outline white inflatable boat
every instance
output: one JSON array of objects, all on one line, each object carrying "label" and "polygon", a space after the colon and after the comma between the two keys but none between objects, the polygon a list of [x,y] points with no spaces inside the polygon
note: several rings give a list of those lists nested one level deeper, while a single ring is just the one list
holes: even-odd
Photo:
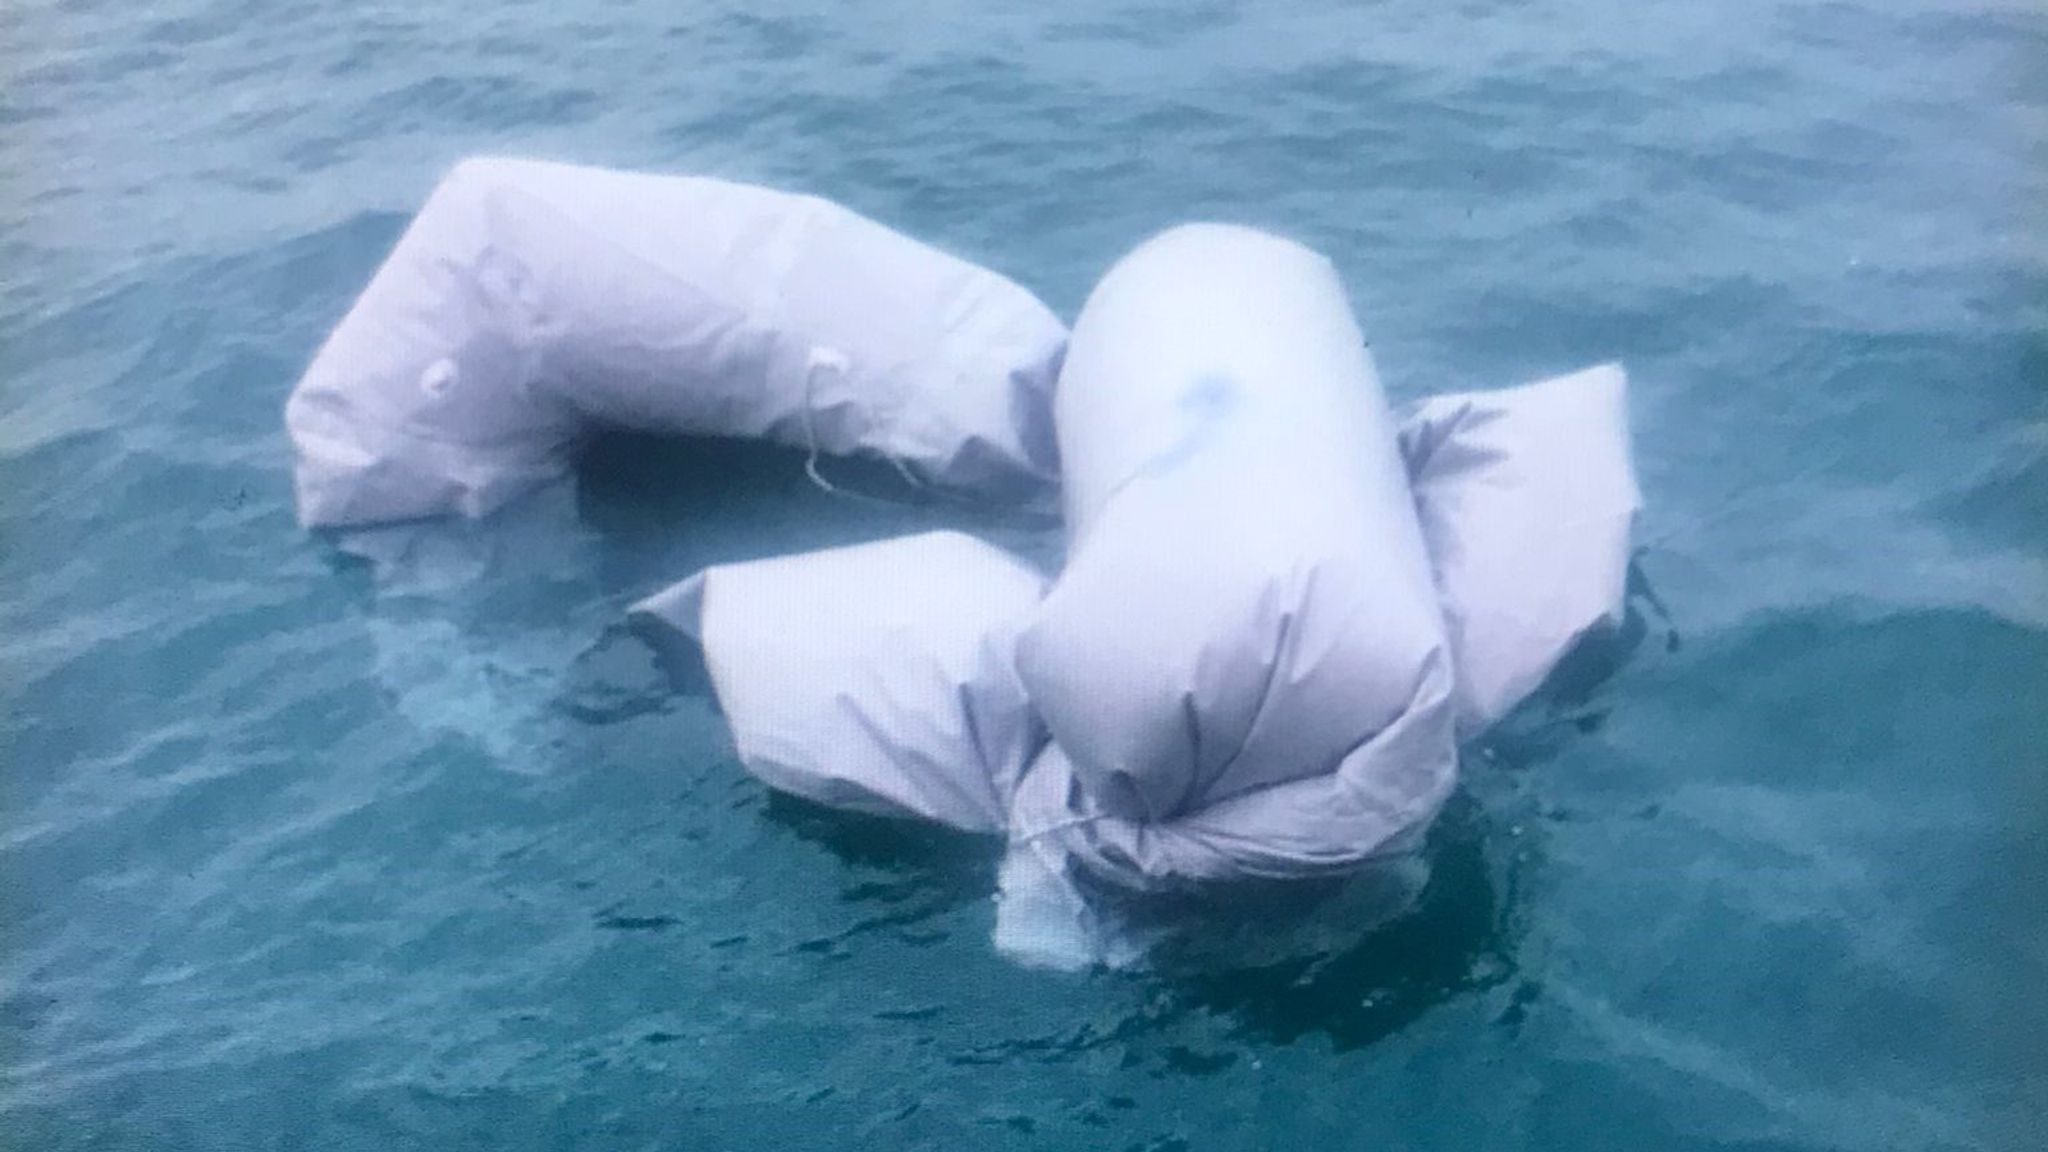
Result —
[{"label": "white inflatable boat", "polygon": [[1341,285],[1328,261],[1291,241],[1232,225],[1187,225],[1154,238],[1116,264],[1089,297],[1072,334],[1017,285],[820,201],[711,181],[629,175],[515,161],[470,161],[444,183],[307,372],[286,410],[300,452],[299,509],[307,525],[342,525],[444,513],[480,515],[565,467],[579,435],[593,426],[764,437],[821,451],[885,456],[918,480],[998,502],[1060,498],[1069,543],[1064,570],[1047,574],[971,536],[939,533],[708,569],[634,606],[643,627],[700,643],[742,764],[772,787],[842,808],[927,819],[1008,839],[997,938],[1011,952],[1070,963],[1110,954],[1099,939],[1046,940],[1045,909],[1086,909],[1077,878],[1135,893],[1342,874],[1413,851],[1456,780],[1458,746],[1523,700],[1581,638],[1619,622],[1638,495],[1630,461],[1623,372],[1611,365],[1503,391],[1432,398],[1396,423]]}]

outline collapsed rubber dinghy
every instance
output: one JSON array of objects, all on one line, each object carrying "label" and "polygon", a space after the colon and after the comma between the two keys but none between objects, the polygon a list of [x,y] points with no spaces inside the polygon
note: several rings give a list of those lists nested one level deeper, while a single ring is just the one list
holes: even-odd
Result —
[{"label": "collapsed rubber dinghy", "polygon": [[579,438],[594,429],[762,438],[829,454],[860,454],[893,460],[911,479],[978,498],[1015,504],[1049,503],[1057,483],[1048,401],[1067,333],[1060,321],[1023,287],[821,199],[710,179],[649,175],[521,160],[465,160],[438,187],[313,361],[287,402],[287,426],[299,452],[295,483],[300,520],[308,527],[353,526],[456,513],[477,518],[566,471]]},{"label": "collapsed rubber dinghy", "polygon": [[1457,745],[1515,707],[1581,638],[1620,622],[1637,490],[1630,462],[1622,371],[1610,365],[1512,390],[1429,399],[1397,430],[1335,271],[1307,248],[1248,229],[1203,225],[1168,231],[1118,262],[1091,296],[1076,324],[1054,406],[1070,546],[1066,568],[1047,583],[989,544],[945,533],[710,569],[635,606],[633,614],[659,642],[685,635],[700,645],[743,763],[770,785],[834,805],[924,818],[1008,837],[996,940],[1010,954],[1059,965],[1131,959],[1133,947],[1098,920],[1078,880],[1142,894],[1240,881],[1342,875],[1411,854],[1456,781]]}]

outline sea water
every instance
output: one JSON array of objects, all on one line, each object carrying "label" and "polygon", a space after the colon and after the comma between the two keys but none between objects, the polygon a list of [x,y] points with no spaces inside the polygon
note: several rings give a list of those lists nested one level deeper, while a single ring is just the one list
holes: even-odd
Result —
[{"label": "sea water", "polygon": [[[0,1134],[7,1148],[778,1147],[1895,1149],[2039,1147],[2048,1073],[2048,14],[2025,2],[870,4],[23,2],[0,8]],[[281,404],[293,381],[443,170],[478,151],[722,176],[817,192],[1016,277],[1069,318],[1101,270],[1149,232],[1188,219],[1238,220],[1295,235],[1336,261],[1394,397],[1510,384],[1616,357],[1628,363],[1645,511],[1639,571],[1662,605],[1618,676],[1531,709],[1464,755],[1465,784],[1429,843],[1427,882],[1403,915],[1305,893],[1284,924],[1212,908],[1139,968],[1064,974],[1021,968],[991,948],[995,848],[934,830],[849,818],[773,797],[740,769],[710,699],[620,628],[624,605],[704,564],[954,524],[1031,552],[1044,532],[965,509],[873,506],[819,493],[787,453],[624,440],[601,443],[568,485],[491,522],[322,539],[294,526]]]}]

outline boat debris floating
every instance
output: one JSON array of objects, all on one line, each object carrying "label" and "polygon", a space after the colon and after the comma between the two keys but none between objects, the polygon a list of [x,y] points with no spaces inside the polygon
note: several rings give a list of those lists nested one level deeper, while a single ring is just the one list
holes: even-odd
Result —
[{"label": "boat debris floating", "polygon": [[698,644],[742,764],[771,787],[842,809],[920,818],[1005,838],[996,942],[1021,959],[1064,965],[1126,961],[1142,950],[1098,913],[1090,889],[1146,893],[1341,875],[1410,858],[1457,780],[1457,749],[1523,701],[1577,644],[1621,624],[1638,492],[1631,463],[1623,370],[1609,364],[1515,388],[1431,398],[1396,420],[1333,266],[1299,243],[1245,227],[1195,223],[1163,232],[1117,262],[1090,295],[1071,333],[1023,287],[821,200],[728,183],[507,160],[470,160],[444,181],[307,371],[287,406],[304,524],[346,526],[444,514],[481,516],[568,468],[577,442],[595,428],[763,438],[818,453],[881,456],[914,481],[998,505],[1061,505],[1069,544],[1063,569],[1048,574],[972,536],[945,531],[707,569],[633,606],[630,617],[658,641]]}]

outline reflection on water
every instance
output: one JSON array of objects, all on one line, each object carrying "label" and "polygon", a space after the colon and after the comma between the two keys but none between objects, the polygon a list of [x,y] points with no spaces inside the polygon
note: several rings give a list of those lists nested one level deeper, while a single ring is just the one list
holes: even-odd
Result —
[{"label": "reflection on water", "polygon": [[[1395,862],[1348,880],[1247,886],[1196,896],[1136,900],[1099,894],[1156,944],[1137,978],[1157,982],[1165,996],[1142,1016],[1157,1026],[1191,1011],[1223,1012],[1259,1039],[1288,1044],[1310,1033],[1325,1033],[1337,1049],[1357,1048],[1387,1036],[1453,997],[1492,989],[1516,978],[1513,866],[1506,855],[1507,834],[1468,793],[1459,793],[1446,808],[1419,859]],[[882,918],[854,924],[849,932],[908,923],[990,896],[1000,846],[997,840],[913,822],[843,812],[772,793],[762,815],[800,838],[828,849],[848,866],[841,900],[877,905]],[[1500,1023],[1512,1027],[1538,985],[1525,981]],[[1137,1036],[1127,1021],[1114,1038],[1125,1042]]]},{"label": "reflection on water", "polygon": [[1377,1042],[1454,997],[1498,986],[1516,976],[1512,873],[1503,857],[1507,838],[1469,794],[1461,792],[1446,806],[1419,861],[1397,863],[1341,883],[1258,887],[1173,907],[1178,922],[1150,960],[1178,1004],[1228,1013],[1259,1038],[1285,1044],[1321,1032],[1340,1050]]}]

